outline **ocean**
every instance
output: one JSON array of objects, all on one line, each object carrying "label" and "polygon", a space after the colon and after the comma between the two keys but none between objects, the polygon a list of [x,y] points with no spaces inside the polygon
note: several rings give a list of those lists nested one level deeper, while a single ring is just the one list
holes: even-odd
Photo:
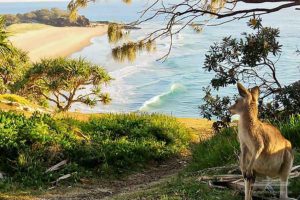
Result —
[{"label": "ocean", "polygon": [[[127,62],[121,63],[113,60],[111,56],[111,49],[112,45],[108,43],[107,36],[96,37],[92,39],[90,45],[70,56],[74,58],[82,57],[88,60],[104,67],[114,79],[110,85],[103,87],[104,91],[109,92],[113,100],[111,104],[105,106],[100,104],[93,108],[90,108],[81,104],[75,104],[72,108],[73,111],[78,111],[91,113],[106,112],[133,112],[137,111],[148,112],[156,112],[168,114],[180,117],[200,117],[198,107],[202,103],[203,93],[202,88],[207,86],[214,75],[203,70],[205,55],[212,44],[219,41],[226,36],[240,37],[242,32],[250,32],[245,20],[241,20],[214,27],[205,27],[202,33],[197,33],[189,28],[184,30],[174,38],[174,42],[171,54],[165,62],[156,61],[167,52],[169,47],[167,38],[162,38],[157,41],[157,50],[150,54],[143,52],[139,54],[137,60],[132,63]],[[270,26],[280,28],[281,32],[279,41],[283,45],[280,59],[277,63],[278,76],[280,81],[285,84],[289,84],[299,79],[300,75],[300,57],[296,53],[300,40],[300,11],[293,9],[285,9],[285,10],[262,17],[264,26]],[[103,1],[93,4],[79,12],[92,20],[123,22],[131,22],[137,19],[139,15],[137,12],[141,10],[144,5],[142,0],[127,6],[119,1]],[[0,3],[0,14],[9,13],[14,14],[28,12],[36,9],[57,7],[62,9],[66,8],[67,2],[33,2],[31,3]],[[148,33],[154,30],[162,22],[156,21],[157,22],[147,23],[141,26],[142,29],[131,31],[130,40],[136,40],[142,38]],[[231,95],[237,93],[235,85],[218,91],[218,95]]]}]

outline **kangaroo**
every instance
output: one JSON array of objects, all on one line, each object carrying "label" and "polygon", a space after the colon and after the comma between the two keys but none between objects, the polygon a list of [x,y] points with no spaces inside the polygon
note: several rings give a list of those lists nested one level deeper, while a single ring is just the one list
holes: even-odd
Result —
[{"label": "kangaroo", "polygon": [[289,176],[293,163],[292,145],[288,140],[284,138],[278,129],[270,124],[261,122],[258,118],[258,109],[259,87],[255,87],[251,89],[247,90],[242,84],[238,83],[237,86],[241,98],[238,99],[235,104],[230,107],[229,110],[232,114],[239,114],[240,118],[238,124],[238,140],[239,138],[241,152],[240,157],[240,167],[244,177],[245,185],[245,200],[251,200],[252,198],[253,187],[256,176],[259,176],[275,178],[280,178],[280,199],[289,199],[288,196],[287,185]]}]

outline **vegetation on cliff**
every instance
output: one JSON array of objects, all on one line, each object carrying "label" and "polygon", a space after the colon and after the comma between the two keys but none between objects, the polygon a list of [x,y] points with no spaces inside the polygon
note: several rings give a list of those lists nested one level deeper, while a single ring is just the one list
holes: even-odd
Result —
[{"label": "vegetation on cliff", "polygon": [[75,20],[70,20],[69,17],[69,12],[57,8],[53,8],[51,9],[43,9],[21,14],[20,13],[15,15],[11,14],[8,14],[4,15],[4,16],[6,20],[6,26],[19,23],[40,23],[59,27],[68,26],[78,26],[83,27],[88,26],[90,25],[90,21],[86,17],[82,15],[78,15],[77,19]]}]

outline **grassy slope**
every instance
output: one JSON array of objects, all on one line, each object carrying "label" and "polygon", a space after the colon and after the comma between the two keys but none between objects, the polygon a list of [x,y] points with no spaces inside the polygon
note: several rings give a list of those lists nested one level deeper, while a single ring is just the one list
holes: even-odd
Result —
[{"label": "grassy slope", "polygon": [[[203,119],[198,119],[180,118],[182,119],[178,119],[182,124],[190,129],[193,133],[193,142],[198,142],[207,138],[211,136],[211,132],[210,128],[211,126],[211,122]],[[40,195],[40,191],[29,191],[29,196],[24,195],[28,192],[25,192],[25,193],[21,191],[16,194],[14,193],[0,193],[0,198],[3,199],[34,199],[34,197],[30,196],[36,192]],[[101,114],[87,114],[70,112],[68,113],[60,114],[56,114],[55,117],[58,118],[62,118],[69,117],[82,121],[86,121],[91,117],[97,116],[101,116]],[[23,98],[18,96],[12,95],[2,95],[1,97],[0,95],[0,100],[9,100],[24,105],[31,105],[34,107],[35,105]],[[24,113],[28,116],[32,114],[18,109],[13,105],[8,105],[4,103],[0,103],[0,109],[5,110],[14,110],[19,112]]]},{"label": "grassy slope", "polygon": [[[26,116],[30,116],[34,110],[49,112],[49,110],[36,104],[32,102],[31,102],[25,98],[14,94],[0,94],[0,110],[7,111],[13,111],[18,113],[22,113],[26,115]],[[28,108],[31,110],[26,109],[24,108]]]},{"label": "grassy slope", "polygon": [[232,190],[223,190],[211,188],[205,183],[197,181],[198,176],[200,176],[199,170],[211,167],[221,166],[227,164],[235,164],[237,159],[234,153],[238,147],[238,142],[231,142],[236,140],[236,135],[226,131],[223,135],[212,135],[209,140],[202,141],[202,143],[193,145],[192,148],[192,159],[188,166],[180,173],[151,186],[138,190],[117,195],[111,198],[117,200],[147,199],[173,200],[187,199],[196,200],[196,199],[207,200],[223,199],[238,200],[243,198]]},{"label": "grassy slope", "polygon": [[[210,188],[207,184],[204,184],[197,181],[197,177],[202,173],[201,170],[212,167],[225,166],[223,165],[237,164],[237,157],[239,146],[236,136],[236,130],[232,129],[228,129],[219,134],[214,136],[209,140],[203,142],[195,146],[194,147],[192,152],[193,158],[188,167],[178,175],[146,188],[131,192],[116,195],[113,199],[119,200],[144,199],[159,199],[163,200],[192,199],[210,200],[219,199],[238,199],[243,200],[242,196],[237,194],[231,190],[222,190]],[[278,125],[285,137],[291,140],[295,149],[295,154],[294,166],[300,165],[300,116],[298,117],[292,117],[290,121]],[[300,177],[290,180],[289,189],[289,195],[295,198],[300,197]],[[218,173],[221,174],[224,172],[217,172],[213,170],[211,171],[204,171],[205,175]]]},{"label": "grassy slope", "polygon": [[37,105],[31,102],[25,98],[18,95],[12,94],[1,94],[0,97],[0,101],[9,101],[21,104],[22,105],[30,106],[33,107],[37,107]]},{"label": "grassy slope", "polygon": [[[195,137],[195,141],[202,141],[201,143],[192,145],[192,159],[188,167],[178,174],[173,174],[173,175],[150,184],[146,183],[143,187],[133,189],[126,192],[109,197],[108,199],[120,199],[124,200],[135,199],[160,199],[164,200],[171,199],[205,199],[209,200],[218,199],[242,199],[241,196],[230,190],[219,190],[211,188],[206,184],[198,182],[197,179],[198,173],[200,169],[228,164],[236,163],[237,159],[238,145],[234,131],[229,130],[220,135],[213,136],[210,130],[211,122],[199,119],[191,119],[183,118],[178,120],[193,131]],[[292,135],[299,133],[299,121],[295,120],[290,124],[286,123],[279,124],[284,134],[289,138],[296,141],[299,138],[290,138],[292,132]],[[70,117],[87,122],[91,115],[79,113],[68,113],[66,114],[60,114],[55,117]],[[289,190],[294,194],[300,193],[299,192],[300,179],[298,178],[290,183]],[[34,197],[26,196],[21,193],[16,195],[0,194],[0,198],[7,199],[21,199],[20,196],[24,196],[24,199],[34,199]],[[296,151],[296,157],[294,165],[300,164],[300,155],[299,151]],[[63,188],[60,192],[64,192]],[[211,140],[204,140],[209,138]]]}]

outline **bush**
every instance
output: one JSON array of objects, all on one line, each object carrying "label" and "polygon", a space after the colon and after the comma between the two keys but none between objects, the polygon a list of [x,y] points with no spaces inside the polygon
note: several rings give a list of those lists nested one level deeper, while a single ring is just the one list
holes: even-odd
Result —
[{"label": "bush", "polygon": [[[73,180],[83,176],[112,175],[116,173],[119,174],[142,167],[150,161],[158,161],[177,154],[187,146],[189,141],[189,132],[177,122],[175,118],[161,115],[131,114],[110,114],[99,117],[86,122],[77,121],[73,119],[55,119],[49,115],[45,114],[35,113],[28,118],[23,115],[17,114],[10,112],[0,112],[0,160],[1,158],[0,170],[8,175],[6,181],[15,184],[20,184],[20,187],[44,187],[64,174],[71,173]],[[46,169],[65,159],[69,162],[63,169],[49,173],[45,173]]]},{"label": "bush", "polygon": [[[110,168],[115,168],[119,171],[123,171],[132,168],[135,164],[144,163],[150,160],[161,160],[177,153],[185,147],[186,147],[189,141],[189,135],[186,129],[182,127],[182,125],[177,122],[176,118],[154,114],[150,115],[146,114],[138,114],[133,113],[129,114],[121,114],[117,115],[113,114],[107,114],[97,118],[93,118],[87,123],[83,123],[80,128],[87,134],[88,134],[93,142],[97,147],[91,149],[89,161],[95,161],[91,164],[102,164],[102,167]],[[83,163],[85,163],[87,158],[82,157],[78,159]],[[79,155],[76,151],[74,156]]]}]

